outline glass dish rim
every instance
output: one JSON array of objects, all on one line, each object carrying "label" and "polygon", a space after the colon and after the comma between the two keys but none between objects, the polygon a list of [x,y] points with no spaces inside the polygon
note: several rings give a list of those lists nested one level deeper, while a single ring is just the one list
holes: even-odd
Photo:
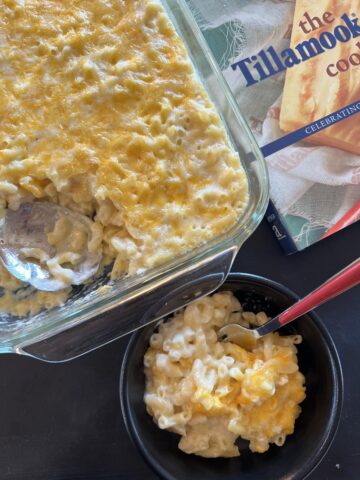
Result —
[{"label": "glass dish rim", "polygon": [[[269,184],[268,173],[264,157],[249,127],[246,122],[230,89],[185,0],[158,0],[164,8],[179,35],[187,48],[188,40],[179,32],[171,4],[176,4],[184,17],[190,30],[201,50],[223,92],[232,113],[251,147],[251,153],[258,166],[263,181],[257,203],[251,202],[252,192],[252,183],[249,173],[249,169],[243,165],[247,177],[249,189],[249,198],[246,207],[234,225],[227,231],[194,249],[160,265],[147,270],[146,272],[118,279],[109,287],[109,291],[102,292],[101,296],[76,308],[76,300],[69,314],[60,310],[66,310],[66,305],[49,311],[46,322],[42,322],[38,325],[34,325],[29,321],[24,321],[20,332],[13,328],[6,332],[6,328],[0,328],[7,340],[0,340],[0,352],[11,351],[25,345],[42,340],[87,321],[96,315],[116,307],[119,303],[135,297],[171,277],[178,275],[195,264],[209,259],[219,253],[234,246],[238,249],[257,227],[265,213],[269,198]],[[227,124],[222,115],[218,104],[215,100],[217,110],[220,115],[225,128],[228,132]],[[203,85],[210,97],[214,101],[213,96]],[[13,321],[21,324],[22,318]],[[192,59],[195,69],[196,65]]]}]

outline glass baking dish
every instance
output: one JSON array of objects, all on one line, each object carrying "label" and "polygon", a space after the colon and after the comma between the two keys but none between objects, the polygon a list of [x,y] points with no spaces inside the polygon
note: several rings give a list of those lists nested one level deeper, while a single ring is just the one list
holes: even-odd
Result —
[{"label": "glass baking dish", "polygon": [[0,352],[25,354],[50,362],[70,360],[131,332],[177,309],[200,296],[212,292],[224,281],[240,247],[253,232],[264,215],[268,200],[268,180],[266,167],[261,153],[193,17],[184,0],[160,0],[178,32],[182,38],[199,76],[221,116],[235,148],[239,154],[248,179],[250,198],[246,209],[231,230],[200,247],[142,274],[120,279],[111,283],[106,275],[89,285],[77,287],[63,306],[21,319],[5,315],[0,317]]}]

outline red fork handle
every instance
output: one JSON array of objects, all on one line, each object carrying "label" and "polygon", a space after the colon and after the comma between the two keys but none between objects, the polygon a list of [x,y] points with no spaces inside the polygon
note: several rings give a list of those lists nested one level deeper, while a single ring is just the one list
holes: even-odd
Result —
[{"label": "red fork handle", "polygon": [[303,315],[327,301],[346,291],[351,288],[360,284],[360,256],[359,258],[332,277],[322,285],[279,315],[278,319],[281,325],[284,325]]}]

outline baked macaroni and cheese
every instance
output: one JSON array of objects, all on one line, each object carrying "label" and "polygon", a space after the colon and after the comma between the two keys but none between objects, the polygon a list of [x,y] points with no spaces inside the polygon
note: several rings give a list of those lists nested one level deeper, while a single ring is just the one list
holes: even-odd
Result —
[{"label": "baked macaroni and cheese", "polygon": [[161,429],[167,429],[180,435],[179,449],[187,453],[207,457],[233,457],[241,455],[235,443],[238,437],[248,440],[251,451],[262,453],[268,450],[270,443],[282,446],[288,435],[293,433],[295,421],[301,411],[299,404],[305,399],[304,377],[299,371],[296,344],[301,342],[301,336],[281,336],[277,333],[269,334],[259,340],[251,352],[231,343],[222,342],[217,339],[217,330],[227,323],[239,323],[247,327],[254,325],[259,326],[268,320],[265,313],[243,312],[240,303],[231,292],[222,292],[196,301],[177,313],[168,321],[161,323],[157,332],[151,336],[149,348],[144,357],[146,384],[144,399],[149,413]]},{"label": "baked macaroni and cheese", "polygon": [[[241,215],[248,198],[246,177],[237,154],[231,146],[218,114],[195,73],[184,46],[159,2],[154,0],[5,0],[0,11],[0,210],[16,209],[25,202],[50,201],[88,216],[95,237],[93,248],[102,253],[104,265],[113,262],[112,278],[139,273],[192,249],[230,228]],[[52,293],[35,292],[24,300],[14,295],[21,285],[0,266],[0,286],[5,289],[0,308],[22,315],[62,303],[69,292]],[[55,242],[67,239],[67,249],[52,268],[65,278],[61,262],[77,258],[68,237],[75,234],[69,225],[58,225]]]}]

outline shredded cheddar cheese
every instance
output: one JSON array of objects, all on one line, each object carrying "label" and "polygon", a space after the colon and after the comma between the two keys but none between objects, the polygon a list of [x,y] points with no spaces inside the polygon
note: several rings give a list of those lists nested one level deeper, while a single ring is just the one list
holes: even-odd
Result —
[{"label": "shredded cheddar cheese", "polygon": [[[141,272],[200,245],[234,225],[247,203],[247,181],[238,156],[231,146],[218,114],[198,78],[183,45],[159,2],[154,0],[3,0],[0,16],[0,208],[16,208],[25,201],[42,200],[55,202],[89,216],[100,228],[105,263],[114,262],[113,277]],[[8,275],[0,274],[0,284],[5,287]]]}]

